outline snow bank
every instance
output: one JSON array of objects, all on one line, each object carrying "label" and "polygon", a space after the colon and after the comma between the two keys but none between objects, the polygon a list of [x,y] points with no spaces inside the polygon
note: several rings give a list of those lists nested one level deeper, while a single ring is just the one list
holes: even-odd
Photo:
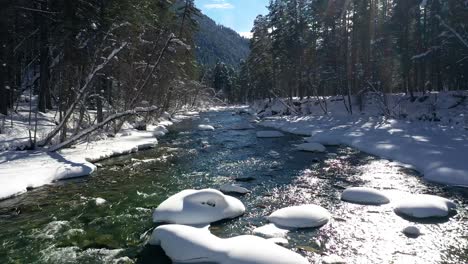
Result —
[{"label": "snow bank", "polygon": [[219,191],[211,189],[205,189],[203,190],[185,190],[170,197],[159,205],[155,210],[153,214],[153,221],[156,223],[171,223],[193,225],[207,224],[225,219],[235,218],[241,215],[245,212],[245,207],[240,200],[230,196],[225,195]]},{"label": "snow bank", "polygon": [[326,152],[326,148],[321,144],[317,143],[305,143],[303,144],[297,145],[296,148],[301,151],[314,152]]},{"label": "snow bank", "polygon": [[26,151],[22,152],[16,151],[0,152],[0,199],[5,199],[25,192],[30,188],[34,188],[60,180],[67,179],[89,175],[96,170],[95,166],[81,158],[74,157],[72,158],[65,157],[57,153],[51,153]]},{"label": "snow bank", "polygon": [[372,188],[362,187],[351,187],[353,188],[348,188],[342,193],[341,198],[342,200],[354,203],[374,205],[378,205],[385,204],[390,202],[389,198],[383,193],[380,191]]},{"label": "snow bank", "polygon": [[276,244],[262,238],[254,236],[241,236],[225,239],[218,238],[205,229],[199,229],[192,227],[180,225],[163,225],[155,229],[149,242],[152,245],[160,245],[163,249],[168,257],[175,263],[208,263],[231,264],[308,264],[308,261],[302,256]]},{"label": "snow bank", "polygon": [[319,227],[324,225],[330,220],[331,216],[329,212],[324,208],[320,206],[312,204],[305,205],[283,208],[274,212],[269,216],[267,218],[269,221],[281,227],[292,228],[300,228]]},{"label": "snow bank", "polygon": [[395,213],[410,217],[419,218],[446,217],[448,216],[451,211],[456,209],[456,204],[452,201],[448,199],[442,197],[431,195],[414,195],[406,200],[398,204],[395,208]]},{"label": "snow bank", "polygon": [[442,126],[438,126],[433,123],[429,125],[424,122],[410,122],[403,120],[388,120],[383,117],[361,116],[335,116],[331,117],[325,116],[298,116],[294,117],[286,117],[270,118],[262,122],[261,125],[300,135],[311,135],[310,141],[316,142],[326,145],[346,145],[374,155],[412,165],[423,174],[425,179],[434,182],[452,185],[468,186],[468,164],[465,159],[468,152],[468,134],[463,130]]},{"label": "snow bank", "polygon": [[284,135],[284,134],[278,131],[258,131],[256,134],[257,137],[260,138],[272,138],[283,137]]}]

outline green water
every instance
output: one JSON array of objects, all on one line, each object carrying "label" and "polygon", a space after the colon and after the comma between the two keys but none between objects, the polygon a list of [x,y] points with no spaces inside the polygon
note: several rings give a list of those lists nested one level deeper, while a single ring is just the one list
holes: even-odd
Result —
[{"label": "green water", "polygon": [[[171,128],[171,134],[162,139],[157,149],[142,152],[105,161],[96,173],[89,177],[63,182],[33,190],[16,198],[0,202],[0,263],[171,263],[158,248],[144,245],[154,226],[151,220],[152,209],[172,194],[187,188],[216,188],[224,183],[233,182],[236,176],[250,176],[256,179],[242,184],[253,192],[240,198],[247,207],[247,213],[239,218],[213,225],[210,230],[218,236],[225,237],[251,233],[254,228],[267,223],[263,217],[281,207],[306,203],[317,203],[330,210],[334,217],[330,223],[319,229],[309,229],[291,232],[288,247],[309,258],[311,263],[320,263],[323,256],[335,253],[351,263],[466,263],[468,254],[468,196],[466,191],[434,185],[422,181],[417,173],[381,159],[344,147],[328,148],[329,154],[315,154],[295,151],[293,145],[301,142],[302,138],[290,135],[279,139],[256,139],[255,130],[235,131],[228,127],[241,123],[248,123],[249,117],[234,115],[228,112],[203,113],[198,120],[187,120]],[[371,186],[389,190],[436,194],[455,200],[460,204],[457,214],[441,221],[415,223],[397,216],[392,209],[392,205],[376,206],[356,205],[340,201],[340,193],[347,186]],[[425,234],[417,239],[407,238],[400,231],[411,223],[420,226]],[[216,132],[199,132],[192,129],[203,122],[217,126]],[[94,199],[100,197],[108,201],[103,206],[97,206]],[[145,164],[140,161],[153,159]]]}]

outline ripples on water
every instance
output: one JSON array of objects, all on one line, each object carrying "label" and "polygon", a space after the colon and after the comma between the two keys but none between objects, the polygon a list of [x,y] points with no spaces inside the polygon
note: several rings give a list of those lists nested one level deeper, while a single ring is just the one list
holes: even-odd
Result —
[{"label": "ripples on water", "polygon": [[[398,166],[394,163],[361,153],[347,147],[329,147],[327,155],[293,151],[293,144],[300,143],[302,138],[290,135],[279,139],[256,139],[254,130],[229,130],[229,126],[248,121],[246,117],[235,116],[228,112],[202,114],[202,121],[185,121],[173,128],[174,132],[162,140],[160,146],[156,149],[106,161],[96,174],[86,178],[62,182],[36,189],[24,195],[0,203],[0,263],[168,263],[156,248],[145,247],[146,240],[154,227],[151,221],[151,210],[169,196],[186,188],[215,188],[238,177],[254,177],[255,181],[243,182],[253,192],[240,198],[248,208],[246,214],[239,218],[214,225],[211,229],[214,234],[224,237],[251,233],[254,228],[267,223],[263,217],[282,207],[307,203],[318,204],[330,210],[334,219],[321,229],[308,229],[290,232],[288,247],[308,257],[311,263],[321,262],[322,256],[333,254],[341,256],[350,263],[466,263],[468,252],[468,217],[466,192],[423,182],[416,172]],[[343,189],[352,186],[368,186],[388,191],[392,201],[407,199],[407,192],[436,194],[458,201],[458,214],[443,221],[427,223],[415,223],[397,216],[393,211],[393,203],[381,206],[363,206],[339,201]],[[417,239],[407,238],[400,230],[411,224],[419,226],[424,234]],[[214,132],[202,132],[192,131],[200,122],[213,124],[219,128]],[[99,196],[108,202],[98,207],[94,201]]]}]

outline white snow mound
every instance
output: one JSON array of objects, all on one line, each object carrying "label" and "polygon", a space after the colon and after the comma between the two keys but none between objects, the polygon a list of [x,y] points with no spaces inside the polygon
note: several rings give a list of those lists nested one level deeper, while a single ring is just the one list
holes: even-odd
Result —
[{"label": "white snow mound", "polygon": [[385,194],[378,190],[372,188],[362,187],[352,187],[348,188],[342,193],[341,198],[344,201],[355,203],[363,204],[376,205],[386,204],[390,202],[389,198]]},{"label": "white snow mound", "polygon": [[170,197],[159,205],[153,212],[153,221],[156,223],[169,223],[193,225],[207,224],[225,219],[230,219],[242,215],[245,211],[245,207],[240,200],[224,194],[217,190],[211,189],[204,189],[202,190],[185,190]]},{"label": "white snow mound", "polygon": [[269,241],[259,237],[246,235],[225,239],[218,238],[205,229],[200,229],[188,226],[178,225],[163,225],[155,229],[149,242],[152,245],[160,245],[170,259],[175,263],[207,263],[230,264],[308,264],[309,262],[303,257],[296,253]]},{"label": "white snow mound", "polygon": [[415,195],[407,200],[402,202],[395,207],[395,212],[409,217],[420,218],[445,217],[449,215],[450,211],[456,209],[456,204],[452,201],[448,199],[442,197],[431,195]]},{"label": "white snow mound", "polygon": [[225,184],[220,187],[220,191],[221,191],[224,193],[231,193],[246,194],[250,192],[250,190],[239,185],[233,184]]},{"label": "white snow mound", "polygon": [[292,228],[302,228],[319,227],[324,225],[330,220],[331,216],[329,212],[324,208],[320,206],[312,204],[305,205],[289,207],[278,210],[274,212],[269,216],[267,218],[269,221],[281,227]]},{"label": "white snow mound", "polygon": [[315,143],[305,143],[303,144],[297,145],[296,148],[301,151],[314,152],[325,152],[326,150],[325,146],[321,145],[323,144]]},{"label": "white snow mound", "polygon": [[213,131],[216,129],[213,126],[209,125],[199,125],[198,128],[198,130],[203,131]]},{"label": "white snow mound", "polygon": [[284,135],[284,134],[278,131],[258,131],[256,134],[257,137],[260,138],[274,138],[283,137]]}]

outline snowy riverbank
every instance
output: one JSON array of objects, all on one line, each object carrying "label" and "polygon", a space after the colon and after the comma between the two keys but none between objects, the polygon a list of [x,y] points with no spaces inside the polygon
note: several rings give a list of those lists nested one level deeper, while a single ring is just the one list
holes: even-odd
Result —
[{"label": "snowy riverbank", "polygon": [[131,128],[124,129],[114,137],[108,138],[102,140],[80,143],[71,148],[55,153],[46,152],[41,150],[33,151],[16,151],[12,150],[0,152],[0,200],[8,198],[25,192],[29,189],[52,183],[56,181],[90,175],[96,170],[96,166],[92,163],[105,159],[121,155],[133,153],[137,151],[154,147],[158,144],[157,137],[163,136],[168,131],[164,128],[170,126],[175,122],[179,122],[184,119],[196,116],[198,113],[194,112],[190,112],[183,115],[177,115],[170,120],[162,120],[156,125],[148,126],[146,131],[141,131]]},{"label": "snowy riverbank", "polygon": [[[443,184],[468,186],[468,165],[467,161],[468,145],[468,138],[467,131],[462,122],[455,123],[454,120],[464,118],[468,114],[466,103],[461,103],[456,107],[451,108],[446,106],[457,104],[456,99],[448,95],[439,96],[438,100],[440,109],[435,108],[434,116],[440,116],[440,122],[419,121],[421,116],[425,116],[428,108],[423,106],[435,99],[429,98],[424,102],[407,103],[399,106],[400,111],[410,117],[405,119],[392,119],[384,117],[379,113],[380,108],[372,106],[366,108],[367,112],[351,115],[347,114],[342,103],[330,100],[328,104],[330,112],[326,115],[318,115],[322,111],[316,108],[313,114],[306,115],[267,117],[260,124],[264,126],[299,135],[310,136],[307,141],[320,143],[326,145],[346,145],[377,156],[410,165],[423,174],[426,180]],[[273,111],[277,112],[286,111],[286,107],[279,103],[274,103],[257,109],[262,109],[264,113]],[[404,100],[404,98],[395,96],[392,101]],[[318,108],[318,104],[310,103],[306,106],[314,106]],[[300,108],[305,109],[304,104]]]}]

